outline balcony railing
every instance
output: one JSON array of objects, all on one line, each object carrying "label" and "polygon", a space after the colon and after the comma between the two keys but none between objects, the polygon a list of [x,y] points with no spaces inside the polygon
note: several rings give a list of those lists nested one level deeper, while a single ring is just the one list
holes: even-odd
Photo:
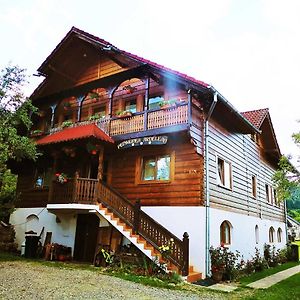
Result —
[{"label": "balcony railing", "polygon": [[[155,129],[182,124],[186,124],[188,121],[188,105],[185,103],[173,107],[162,109],[156,109],[140,112],[135,113],[129,117],[116,117],[110,118],[106,117],[101,119],[89,121],[84,121],[75,123],[69,127],[75,127],[84,125],[89,124],[95,124],[102,130],[111,136],[127,134],[128,133],[132,133]],[[50,134],[57,132],[62,130],[64,128],[57,127],[50,130]]]}]

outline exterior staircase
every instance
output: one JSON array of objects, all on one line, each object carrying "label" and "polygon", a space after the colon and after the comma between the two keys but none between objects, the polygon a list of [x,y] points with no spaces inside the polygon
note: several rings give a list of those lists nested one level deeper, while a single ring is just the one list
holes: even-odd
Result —
[{"label": "exterior staircase", "polygon": [[[167,272],[175,271],[184,276],[189,283],[201,279],[202,274],[194,271],[193,267],[189,265],[189,235],[185,232],[182,240],[176,236],[143,211],[139,201],[134,204],[117,191],[103,182],[95,179],[76,178],[68,183],[63,185],[54,183],[50,186],[49,199],[49,203],[68,203],[91,204],[90,212],[100,215],[105,219],[113,226],[134,245],[151,260],[158,260],[158,264],[165,264]],[[166,260],[162,255],[158,248],[163,245],[170,245],[171,241],[171,246]]]}]

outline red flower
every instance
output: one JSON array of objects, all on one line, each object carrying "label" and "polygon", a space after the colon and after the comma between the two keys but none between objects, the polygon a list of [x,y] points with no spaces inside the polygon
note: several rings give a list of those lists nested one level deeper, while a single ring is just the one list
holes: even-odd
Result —
[{"label": "red flower", "polygon": [[60,173],[56,173],[55,175],[56,177],[60,176]]}]

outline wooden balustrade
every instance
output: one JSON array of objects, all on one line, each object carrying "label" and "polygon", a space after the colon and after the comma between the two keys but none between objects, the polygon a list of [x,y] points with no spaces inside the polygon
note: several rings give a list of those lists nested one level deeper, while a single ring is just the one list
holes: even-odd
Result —
[{"label": "wooden balustrade", "polygon": [[169,258],[172,262],[174,264],[178,266],[184,276],[188,275],[189,260],[188,245],[189,242],[187,233],[184,234],[183,240],[181,240],[140,209],[140,205],[139,201],[134,205],[122,195],[102,182],[99,182],[98,189],[98,201],[103,203],[105,205],[124,222],[133,228],[134,233],[141,235],[154,247],[158,250],[161,245],[170,245],[170,251]]},{"label": "wooden balustrade", "polygon": [[[137,113],[130,117],[116,118],[109,119],[108,117],[97,120],[84,121],[75,123],[69,127],[76,127],[89,124],[95,124],[102,130],[106,133],[111,136],[137,132],[165,127],[170,126],[187,123],[188,121],[188,104],[181,104],[181,105],[164,109],[152,110]],[[50,130],[50,134],[56,133],[64,128],[58,127]]]},{"label": "wooden balustrade", "polygon": [[143,131],[144,127],[144,118],[142,114],[138,115],[136,115],[129,117],[120,118],[111,120],[110,129],[110,134],[111,136],[135,132]]},{"label": "wooden balustrade", "polygon": [[54,180],[51,185],[49,194],[49,198],[48,202],[54,204],[60,204],[73,203],[74,201],[74,189],[76,181],[76,179],[69,179],[68,181],[64,183],[60,183]]},{"label": "wooden balustrade", "polygon": [[96,199],[96,188],[98,183],[98,179],[78,178],[76,181],[75,189],[74,202],[78,203],[87,204],[91,204],[95,203]]}]

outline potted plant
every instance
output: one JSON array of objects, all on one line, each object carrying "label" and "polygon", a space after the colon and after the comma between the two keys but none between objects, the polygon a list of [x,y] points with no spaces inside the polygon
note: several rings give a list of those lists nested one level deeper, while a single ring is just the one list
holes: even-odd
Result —
[{"label": "potted plant", "polygon": [[123,111],[117,111],[116,115],[120,118],[124,118],[133,116],[132,115],[132,112],[130,111],[125,110]]},{"label": "potted plant", "polygon": [[57,182],[61,184],[67,183],[68,181],[68,176],[64,173],[57,173],[55,174],[56,180]]},{"label": "potted plant", "polygon": [[63,128],[69,127],[74,124],[73,123],[71,120],[66,120],[68,121],[64,121],[61,126]]},{"label": "potted plant", "polygon": [[159,102],[158,105],[159,105],[161,109],[167,109],[171,108],[176,107],[176,99],[172,99],[168,100],[164,100]]},{"label": "potted plant", "polygon": [[106,117],[103,115],[99,115],[101,114],[97,113],[95,114],[94,114],[90,116],[89,116],[88,120],[91,121],[101,119]]},{"label": "potted plant", "polygon": [[39,136],[43,134],[44,132],[41,130],[38,129],[36,130],[31,131],[31,134],[29,135],[34,136]]},{"label": "potted plant", "polygon": [[123,90],[125,90],[127,94],[132,94],[136,89],[137,88],[130,85],[127,85],[123,87]]},{"label": "potted plant", "polygon": [[99,100],[100,95],[96,92],[90,92],[89,94],[89,98],[93,101],[91,102],[97,102],[98,98]]},{"label": "potted plant", "polygon": [[222,280],[226,265],[225,256],[224,258],[223,251],[223,247],[218,247],[216,248],[210,247],[211,265],[212,279],[217,282],[219,282]]}]

